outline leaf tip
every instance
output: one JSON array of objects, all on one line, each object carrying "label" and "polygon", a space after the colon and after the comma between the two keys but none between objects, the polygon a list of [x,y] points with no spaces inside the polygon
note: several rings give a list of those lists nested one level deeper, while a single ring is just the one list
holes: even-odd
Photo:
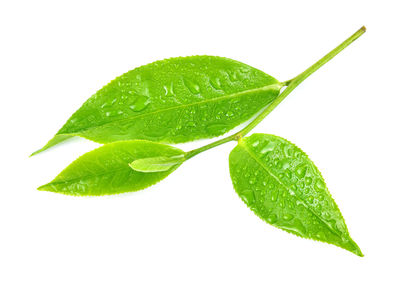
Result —
[{"label": "leaf tip", "polygon": [[42,191],[55,191],[47,184],[45,185],[43,185],[37,188],[37,190]]},{"label": "leaf tip", "polygon": [[346,244],[344,248],[345,249],[351,252],[360,257],[364,257],[364,255],[361,250],[359,246],[350,238]]},{"label": "leaf tip", "polygon": [[30,154],[29,157],[31,157],[38,154],[39,153],[43,151],[43,147],[42,149],[37,150]]}]

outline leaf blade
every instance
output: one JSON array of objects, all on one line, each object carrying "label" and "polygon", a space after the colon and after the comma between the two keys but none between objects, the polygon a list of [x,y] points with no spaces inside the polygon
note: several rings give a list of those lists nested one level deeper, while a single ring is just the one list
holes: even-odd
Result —
[{"label": "leaf blade", "polygon": [[235,190],[246,204],[262,219],[268,223],[298,236],[333,244],[352,252],[357,255],[363,256],[360,249],[350,236],[343,218],[336,204],[332,198],[319,171],[306,154],[294,145],[282,138],[270,135],[260,134],[255,134],[242,140],[232,151],[229,159],[231,176]]},{"label": "leaf blade", "polygon": [[[195,57],[173,58],[155,62],[132,70],[115,79],[86,101],[71,117],[55,136],[80,136],[101,143],[106,143],[123,140],[143,139],[167,143],[178,143],[218,136],[223,134],[247,120],[276,98],[282,85],[274,78],[256,69],[242,63],[225,58],[208,56],[193,56]],[[58,143],[58,141],[52,141],[43,148],[44,150]]]},{"label": "leaf blade", "polygon": [[55,192],[67,195],[84,196],[89,196],[110,195],[141,190],[158,182],[166,177],[181,165],[181,163],[174,165],[167,171],[162,172],[146,173],[135,171],[129,167],[129,163],[137,159],[149,157],[170,156],[168,157],[181,155],[185,152],[181,150],[170,146],[142,140],[134,140],[132,141],[124,141],[108,144],[87,153],[78,158],[62,171],[53,181],[38,188],[38,190]]}]

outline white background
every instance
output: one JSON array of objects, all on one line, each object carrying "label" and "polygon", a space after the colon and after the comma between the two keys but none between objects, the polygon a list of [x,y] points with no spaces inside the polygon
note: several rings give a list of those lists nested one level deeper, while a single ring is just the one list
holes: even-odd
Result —
[{"label": "white background", "polygon": [[[245,280],[379,280],[399,280],[399,220],[400,216],[399,153],[400,92],[397,85],[399,80],[400,21],[398,1],[139,1],[2,1],[0,5],[0,72],[1,172],[0,215],[0,280]],[[351,234],[366,255],[363,259],[332,245],[298,238],[264,223],[244,205],[234,191],[230,181],[227,157],[235,143],[230,143],[202,154],[186,163],[161,183],[139,192],[115,196],[79,198],[37,191],[37,187],[49,181],[78,156],[99,145],[82,139],[68,143],[31,158],[29,154],[43,145],[84,101],[113,78],[133,68],[163,58],[200,54],[218,55],[233,58],[260,69],[283,81],[295,76],[362,26],[368,27],[363,36],[297,88],[254,132],[272,133],[289,139],[303,149],[320,169],[345,218]],[[197,147],[209,141],[204,141],[180,146],[185,149]]]}]

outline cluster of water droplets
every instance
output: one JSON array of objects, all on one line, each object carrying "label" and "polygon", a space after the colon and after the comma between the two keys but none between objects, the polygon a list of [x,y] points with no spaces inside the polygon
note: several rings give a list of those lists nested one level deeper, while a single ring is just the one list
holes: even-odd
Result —
[{"label": "cluster of water droplets", "polygon": [[[341,243],[340,239],[347,240],[348,234],[343,219],[336,205],[331,197],[319,172],[313,163],[308,159],[307,155],[295,146],[282,138],[268,135],[260,135],[256,134],[246,139],[242,145],[241,153],[245,157],[240,157],[238,163],[232,163],[231,169],[235,169],[233,175],[233,180],[235,188],[243,200],[255,213],[268,222],[278,227],[301,236],[321,240],[336,240]],[[237,149],[241,148],[240,144]]]},{"label": "cluster of water droplets", "polygon": [[261,91],[255,93],[235,96],[235,94],[266,86],[272,78],[258,70],[228,59],[203,56],[198,57],[176,58],[155,62],[128,72],[114,80],[89,99],[72,117],[60,133],[80,132],[84,137],[103,142],[128,139],[148,139],[156,141],[184,142],[190,140],[221,135],[247,120],[265,106],[275,97],[277,93],[268,93]]}]

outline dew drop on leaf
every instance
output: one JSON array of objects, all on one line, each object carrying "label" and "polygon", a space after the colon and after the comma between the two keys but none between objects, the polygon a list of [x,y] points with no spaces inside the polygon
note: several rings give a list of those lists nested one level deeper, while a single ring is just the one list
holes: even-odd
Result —
[{"label": "dew drop on leaf", "polygon": [[315,188],[317,191],[325,189],[324,188],[324,184],[322,180],[319,179],[316,181]]},{"label": "dew drop on leaf", "polygon": [[274,143],[272,142],[270,142],[266,145],[265,145],[261,151],[261,154],[264,154],[268,152],[273,150],[274,148]]},{"label": "dew drop on leaf", "polygon": [[271,197],[271,201],[275,202],[277,200],[278,196],[278,192],[279,191],[275,190],[273,192],[272,190]]},{"label": "dew drop on leaf", "polygon": [[252,144],[253,147],[257,147],[259,145],[259,141],[256,141],[253,143]]},{"label": "dew drop on leaf", "polygon": [[148,105],[150,103],[150,99],[148,97],[141,95],[137,95],[137,96],[134,101],[129,107],[134,111],[141,111],[145,109]]},{"label": "dew drop on leaf", "polygon": [[284,214],[282,218],[287,221],[291,220],[293,217],[293,215],[291,214]]},{"label": "dew drop on leaf", "polygon": [[195,94],[199,94],[200,92],[200,86],[197,84],[187,79],[184,79],[184,83],[187,88],[188,88],[191,93]]},{"label": "dew drop on leaf", "polygon": [[228,111],[226,114],[227,117],[231,117],[235,114],[231,111]]},{"label": "dew drop on leaf", "polygon": [[277,220],[277,215],[275,214],[271,214],[267,217],[267,221],[272,224],[276,222]]},{"label": "dew drop on leaf", "polygon": [[217,76],[216,78],[212,78],[210,79],[210,83],[213,88],[217,90],[221,89],[221,82],[219,78]]},{"label": "dew drop on leaf", "polygon": [[240,195],[240,196],[245,203],[250,206],[254,203],[254,192],[251,190],[247,190],[243,191]]},{"label": "dew drop on leaf", "polygon": [[303,178],[305,176],[307,168],[305,165],[300,165],[296,168],[295,172],[296,174],[299,178]]}]

